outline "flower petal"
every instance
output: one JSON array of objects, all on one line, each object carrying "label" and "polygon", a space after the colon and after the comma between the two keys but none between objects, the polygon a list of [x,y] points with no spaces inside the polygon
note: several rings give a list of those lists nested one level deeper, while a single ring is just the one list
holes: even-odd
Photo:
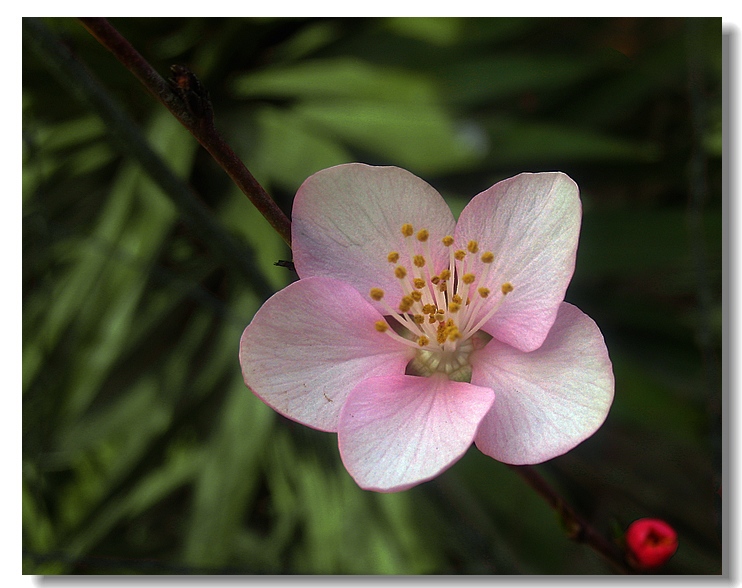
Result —
[{"label": "flower petal", "polygon": [[[387,257],[392,250],[400,253],[399,263],[410,269],[411,264],[401,229],[403,224],[411,223],[415,231],[425,228],[429,231],[432,260],[428,260],[438,272],[448,261],[448,255],[440,240],[445,236],[453,234],[455,223],[452,213],[440,194],[425,182],[407,171],[396,167],[377,167],[360,164],[345,164],[320,171],[308,178],[299,189],[294,201],[292,216],[292,240],[293,258],[297,272],[303,278],[311,276],[331,276],[353,285],[365,298],[372,287],[381,287],[392,300],[392,305],[404,295],[401,286]],[[378,302],[372,302],[377,308],[382,309]]]},{"label": "flower petal", "polygon": [[341,408],[351,390],[366,377],[402,374],[414,351],[375,329],[374,324],[383,317],[349,285],[329,278],[309,278],[294,282],[270,298],[258,311],[242,335],[239,356],[245,383],[258,397],[281,414],[306,425],[326,431],[335,431]]},{"label": "flower petal", "polygon": [[482,452],[502,462],[518,465],[539,463],[565,453],[593,434],[605,420],[613,399],[614,381],[611,364],[603,338],[596,324],[577,308],[567,303],[562,303],[556,320],[543,345],[537,350],[525,353],[493,339],[482,349],[472,354],[472,384],[492,387],[497,395],[497,403],[482,421],[475,443]]},{"label": "flower petal", "polygon": [[493,404],[494,394],[491,389],[450,381],[442,376],[421,377],[411,376],[374,377],[363,382],[352,391],[342,410],[338,427],[340,453],[346,468],[360,486],[365,489],[386,492],[403,490],[435,477],[461,458],[473,441],[479,422]]},{"label": "flower petal", "polygon": [[581,207],[577,185],[565,174],[557,172],[525,173],[500,182],[474,197],[461,213],[456,229],[457,246],[462,247],[470,240],[478,240],[480,251],[492,251],[496,255],[488,279],[479,284],[496,293],[505,281],[515,286],[495,315],[482,328],[497,339],[523,351],[530,351],[540,346],[552,325],[573,273],[581,219]]}]

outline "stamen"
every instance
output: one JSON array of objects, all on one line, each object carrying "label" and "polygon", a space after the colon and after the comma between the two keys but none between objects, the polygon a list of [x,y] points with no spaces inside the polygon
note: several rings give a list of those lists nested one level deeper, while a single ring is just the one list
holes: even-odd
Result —
[{"label": "stamen", "polygon": [[[478,331],[499,309],[504,301],[507,293],[512,292],[514,288],[510,282],[506,282],[500,287],[503,295],[497,303],[493,304],[484,316],[480,318],[478,322],[472,328],[468,324],[464,327],[464,331],[467,337],[468,336]],[[471,312],[470,318],[474,318],[474,312]]]},{"label": "stamen", "polygon": [[438,326],[436,335],[436,339],[438,343],[442,345],[447,339],[446,327],[445,323],[441,322]]},{"label": "stamen", "polygon": [[414,304],[414,299],[410,296],[403,296],[400,302],[399,309],[402,312],[408,312]]},{"label": "stamen", "polygon": [[[428,376],[440,371],[456,381],[470,381],[471,371],[468,358],[474,347],[470,337],[478,337],[477,332],[499,309],[508,293],[515,288],[510,282],[495,282],[494,274],[499,272],[494,263],[496,255],[491,251],[481,251],[477,240],[460,241],[460,249],[455,249],[456,239],[451,235],[444,236],[440,242],[449,252],[443,259],[443,268],[438,265],[439,256],[443,252],[437,244],[427,228],[414,229],[412,223],[403,223],[400,228],[405,241],[403,248],[404,260],[400,251],[389,251],[386,257],[401,285],[401,297],[392,296],[399,305],[390,304],[381,288],[370,288],[369,296],[380,305],[385,320],[377,321],[374,328],[416,350],[414,363],[407,366],[411,374]],[[493,283],[500,283],[500,293],[487,287]],[[398,321],[402,329],[393,324],[392,320]]]}]

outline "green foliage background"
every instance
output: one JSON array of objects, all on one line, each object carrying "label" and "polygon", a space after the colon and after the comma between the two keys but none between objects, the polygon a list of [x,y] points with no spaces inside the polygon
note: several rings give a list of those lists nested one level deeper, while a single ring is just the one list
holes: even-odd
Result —
[{"label": "green foliage background", "polygon": [[[273,262],[291,257],[285,245],[190,135],[74,19],[45,19],[42,24],[76,54],[163,161],[217,216],[221,230],[240,241],[240,261],[216,254],[135,159],[122,151],[97,113],[61,84],[55,66],[34,50],[33,33],[23,45],[23,555],[25,574],[148,573],[432,574],[609,573],[610,568],[588,547],[569,541],[556,515],[509,468],[472,450],[440,478],[403,493],[384,495],[361,491],[342,468],[334,435],[307,429],[274,414],[244,387],[237,359],[239,336],[264,298],[295,277]],[[460,18],[170,19],[112,19],[114,24],[164,76],[171,64],[187,65],[210,91],[218,127],[267,190],[289,214],[294,192],[307,175],[334,164],[353,161],[404,166],[439,189],[457,213],[478,192],[520,171],[562,170],[581,186],[585,212],[576,273],[566,297],[595,319],[604,332],[617,377],[615,403],[604,427],[576,450],[538,467],[572,505],[607,535],[618,540],[629,522],[644,515],[664,518],[680,532],[680,550],[662,572],[682,574],[721,573],[722,110],[721,19],[466,19]]]}]

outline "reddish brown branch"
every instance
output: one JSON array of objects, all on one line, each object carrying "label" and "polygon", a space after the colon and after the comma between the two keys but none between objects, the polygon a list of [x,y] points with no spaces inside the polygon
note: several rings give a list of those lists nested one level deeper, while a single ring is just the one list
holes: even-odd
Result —
[{"label": "reddish brown branch", "polygon": [[629,574],[636,573],[625,560],[622,551],[614,544],[609,541],[588,522],[573,510],[570,506],[532,466],[510,466],[512,470],[519,474],[560,516],[570,539],[587,544],[601,555],[620,573]]},{"label": "reddish brown branch", "polygon": [[183,67],[173,67],[174,79],[169,84],[105,18],[79,18],[84,27],[126,67],[193,135],[230,177],[274,228],[289,246],[291,245],[290,222],[288,218],[258,182],[216,130],[213,121],[213,115],[207,94],[193,74]]}]

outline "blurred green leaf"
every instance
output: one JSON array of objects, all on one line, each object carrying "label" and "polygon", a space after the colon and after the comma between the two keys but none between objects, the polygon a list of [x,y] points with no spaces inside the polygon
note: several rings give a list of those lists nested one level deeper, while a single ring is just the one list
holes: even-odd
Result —
[{"label": "blurred green leaf", "polygon": [[597,58],[591,56],[557,55],[495,55],[474,57],[442,68],[439,75],[448,100],[459,106],[471,106],[505,98],[524,92],[552,91],[578,82],[595,72],[605,61],[606,57],[602,55]]},{"label": "blurred green leaf", "polygon": [[582,129],[572,125],[525,123],[514,120],[496,119],[487,125],[492,141],[491,160],[501,165],[518,164],[526,166],[554,160],[561,162],[610,161],[614,162],[628,160],[648,162],[657,161],[660,155],[658,147],[650,143],[642,143],[610,136],[590,129]]},{"label": "blurred green leaf", "polygon": [[465,19],[457,18],[422,17],[411,18],[399,17],[393,17],[385,20],[385,26],[399,35],[417,39],[435,45],[449,47],[461,40],[466,24]]},{"label": "blurred green leaf", "polygon": [[261,448],[267,443],[271,429],[274,413],[247,391],[239,378],[234,384],[224,405],[220,423],[215,428],[215,434],[206,450],[211,457],[202,467],[196,481],[193,508],[184,549],[184,561],[196,566],[223,566],[232,560],[233,545],[246,511],[250,506],[258,485]]},{"label": "blurred green leaf", "polygon": [[431,105],[393,104],[362,101],[347,101],[335,103],[321,102],[304,103],[294,108],[296,113],[338,139],[362,151],[397,162],[401,165],[419,173],[441,173],[450,172],[470,165],[479,158],[478,150],[467,141],[444,111]]},{"label": "blurred green leaf", "polygon": [[351,161],[352,157],[343,147],[339,141],[327,137],[327,132],[308,123],[306,119],[292,110],[263,107],[255,114],[260,140],[261,149],[256,151],[250,159],[254,174],[267,186],[274,186],[293,193],[307,177],[322,169]]},{"label": "blurred green leaf", "polygon": [[297,98],[305,100],[314,99],[361,99],[388,103],[415,104],[432,104],[437,98],[434,87],[425,77],[411,72],[381,68],[354,58],[336,58],[329,60],[313,60],[294,65],[281,66],[254,72],[235,78],[232,87],[237,96],[245,98]]}]

